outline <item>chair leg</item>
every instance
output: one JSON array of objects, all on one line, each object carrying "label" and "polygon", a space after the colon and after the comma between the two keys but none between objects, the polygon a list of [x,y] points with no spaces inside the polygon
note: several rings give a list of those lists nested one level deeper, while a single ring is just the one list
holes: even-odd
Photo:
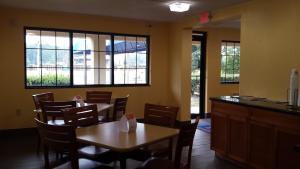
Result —
[{"label": "chair leg", "polygon": [[41,141],[40,136],[38,134],[37,141],[37,149],[36,152],[38,156],[40,151]]},{"label": "chair leg", "polygon": [[172,137],[169,141],[169,152],[168,159],[172,161],[172,157],[173,147],[173,141]]}]

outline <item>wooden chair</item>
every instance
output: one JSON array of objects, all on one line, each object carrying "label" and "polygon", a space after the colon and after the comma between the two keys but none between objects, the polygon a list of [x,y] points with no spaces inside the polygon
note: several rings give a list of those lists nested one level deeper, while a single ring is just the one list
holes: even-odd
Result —
[{"label": "wooden chair", "polygon": [[[43,143],[44,151],[45,168],[48,169],[56,167],[57,168],[61,168],[65,169],[70,168],[75,169],[91,167],[91,168],[95,168],[97,167],[101,169],[113,169],[110,167],[101,165],[101,163],[100,163],[85,159],[78,159],[77,146],[75,129],[74,126],[66,125],[58,126],[49,124],[42,122],[37,119],[35,119],[36,124]],[[49,150],[52,149],[56,151],[66,151],[68,152],[69,162],[66,163],[60,164],[60,162],[56,163],[50,163],[49,158]]]},{"label": "wooden chair", "polygon": [[[192,124],[183,124],[180,128],[180,132],[179,134],[175,152],[175,158],[174,162],[171,161],[167,159],[151,158],[145,162],[142,166],[137,168],[138,169],[158,169],[156,168],[163,169],[190,169],[191,167],[191,159],[192,149],[195,132],[196,131],[199,120],[199,118],[197,118],[196,122]],[[184,148],[188,147],[188,156],[187,163],[182,163],[182,153]]]},{"label": "wooden chair", "polygon": [[112,121],[114,121],[118,120],[118,115],[121,114],[122,114],[122,115],[126,113],[126,107],[129,95],[125,96],[127,97],[120,98],[116,98],[114,104],[113,114]]},{"label": "wooden chair", "polygon": [[41,93],[32,95],[32,96],[35,106],[36,117],[39,119],[40,119],[40,113],[41,107],[40,102],[43,101],[54,101],[54,94],[52,92],[48,92],[46,93]]},{"label": "wooden chair", "polygon": [[[64,117],[65,124],[74,126],[74,128],[80,127],[84,127],[92,125],[97,125],[98,123],[98,117],[97,106],[95,105],[90,105],[88,106],[79,107],[71,108],[67,108],[62,110]],[[94,146],[85,145],[78,149],[79,156],[85,158],[97,161],[104,163],[110,163],[118,159],[114,158],[113,157],[113,153],[108,149],[103,148],[95,146]]]},{"label": "wooden chair", "polygon": [[[76,107],[76,102],[74,101],[63,101],[59,102],[51,101],[41,101],[40,103],[42,111],[43,121],[44,122],[49,124],[62,125],[64,124],[64,119],[63,121],[64,115],[62,112],[62,109],[67,108]],[[50,117],[53,119],[49,120],[49,118]],[[60,118],[61,119],[56,119],[56,118]]]},{"label": "wooden chair", "polygon": [[[33,110],[36,116],[36,118],[40,120],[41,118],[41,110],[40,101],[54,101],[54,94],[51,92],[47,92],[45,93],[41,93],[32,95],[33,101],[34,101],[35,109]],[[40,137],[37,137],[37,153],[39,153],[41,144]]]},{"label": "wooden chair", "polygon": [[87,91],[86,94],[86,98],[85,102],[90,103],[105,103],[110,104],[111,102],[111,100],[112,92],[108,91]]},{"label": "wooden chair", "polygon": [[[86,94],[86,98],[85,102],[88,103],[103,103],[110,104],[111,102],[111,100],[112,92],[108,91],[87,91]],[[109,111],[108,109],[105,113],[104,111],[104,116],[99,116],[99,120],[100,122],[104,122],[109,120]]]},{"label": "wooden chair", "polygon": [[144,109],[144,122],[148,124],[158,125],[161,126],[174,128],[175,126],[177,115],[179,109],[178,107],[174,107],[158,105],[146,103]]},{"label": "wooden chair", "polygon": [[[145,105],[144,112],[144,123],[161,126],[173,128],[175,127],[176,119],[179,108],[178,107],[174,107],[158,105],[146,103]],[[152,156],[157,157],[163,157],[167,156],[171,161],[172,157],[172,152],[173,140],[169,138],[168,143],[164,141],[147,147],[143,149],[139,149],[132,152],[130,156],[130,158],[132,158],[139,161],[144,161],[150,157]]]}]

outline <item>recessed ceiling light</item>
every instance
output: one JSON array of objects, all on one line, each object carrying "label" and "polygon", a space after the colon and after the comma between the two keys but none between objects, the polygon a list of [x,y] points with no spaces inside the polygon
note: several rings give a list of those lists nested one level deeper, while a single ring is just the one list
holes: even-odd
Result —
[{"label": "recessed ceiling light", "polygon": [[170,11],[175,12],[184,12],[189,10],[190,6],[190,4],[185,2],[174,2],[170,4],[169,5]]}]

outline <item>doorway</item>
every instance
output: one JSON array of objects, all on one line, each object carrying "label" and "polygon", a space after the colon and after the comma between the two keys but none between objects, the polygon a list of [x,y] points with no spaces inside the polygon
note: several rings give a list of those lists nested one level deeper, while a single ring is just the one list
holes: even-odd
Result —
[{"label": "doorway", "polygon": [[200,118],[205,118],[205,86],[206,64],[206,52],[207,32],[193,31],[192,36],[192,54],[191,79],[191,104],[190,106],[191,118],[195,118],[200,115]]}]

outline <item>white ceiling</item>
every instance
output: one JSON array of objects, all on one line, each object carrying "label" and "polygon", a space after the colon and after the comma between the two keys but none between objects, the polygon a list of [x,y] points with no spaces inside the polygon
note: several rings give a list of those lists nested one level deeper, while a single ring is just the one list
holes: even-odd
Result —
[{"label": "white ceiling", "polygon": [[170,12],[167,5],[175,0],[0,0],[0,5],[24,8],[44,10],[55,11],[59,11],[77,13],[97,15],[106,16],[110,16],[127,18],[147,20],[156,21],[174,21],[182,18],[187,16],[196,15],[203,11],[212,10],[248,1],[249,0],[176,0],[179,1],[184,1],[192,3],[190,11],[183,13],[176,13]]}]

